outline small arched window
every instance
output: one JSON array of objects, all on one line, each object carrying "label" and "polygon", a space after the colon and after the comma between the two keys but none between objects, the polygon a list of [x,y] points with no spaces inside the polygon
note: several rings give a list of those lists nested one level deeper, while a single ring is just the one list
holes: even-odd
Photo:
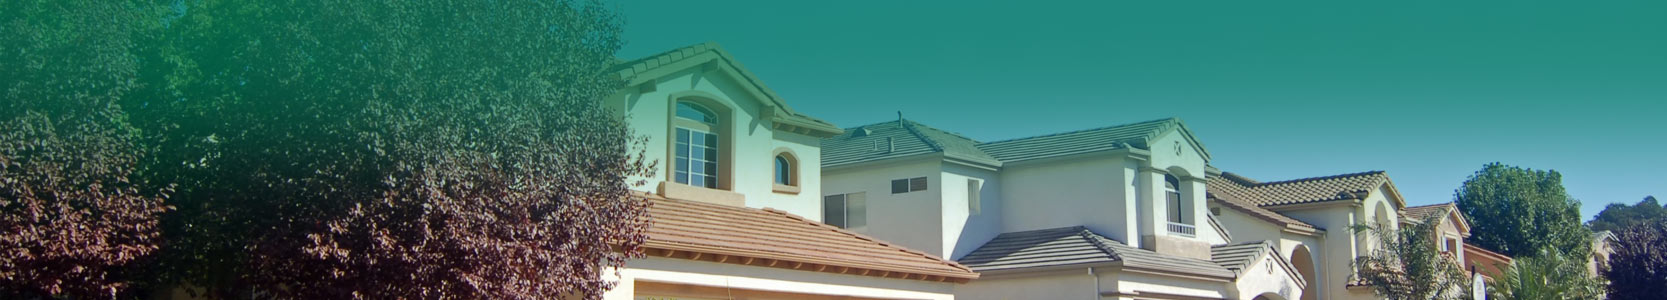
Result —
[{"label": "small arched window", "polygon": [[719,188],[719,181],[721,139],[718,128],[720,124],[718,114],[702,105],[685,101],[678,101],[675,107],[675,123],[674,168],[673,180],[679,183],[708,188]]},{"label": "small arched window", "polygon": [[794,185],[792,181],[793,169],[793,164],[790,158],[784,155],[777,155],[774,160],[775,162],[775,178],[774,183],[781,185]]}]

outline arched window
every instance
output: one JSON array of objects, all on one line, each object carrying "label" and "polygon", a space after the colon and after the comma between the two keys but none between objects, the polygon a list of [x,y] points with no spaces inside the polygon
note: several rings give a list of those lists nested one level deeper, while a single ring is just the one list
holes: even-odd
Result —
[{"label": "arched window", "polygon": [[1165,174],[1164,179],[1164,191],[1167,207],[1166,216],[1168,223],[1169,232],[1177,235],[1188,237],[1192,237],[1196,235],[1196,228],[1191,219],[1191,202],[1183,199],[1179,191],[1181,183],[1175,176]]},{"label": "arched window", "polygon": [[778,154],[775,158],[775,175],[774,184],[794,186],[793,179],[793,162],[784,154]]},{"label": "arched window", "polygon": [[684,101],[676,102],[674,125],[676,137],[673,180],[679,183],[708,188],[718,188],[720,137],[718,132],[720,118],[712,110],[698,104]]}]

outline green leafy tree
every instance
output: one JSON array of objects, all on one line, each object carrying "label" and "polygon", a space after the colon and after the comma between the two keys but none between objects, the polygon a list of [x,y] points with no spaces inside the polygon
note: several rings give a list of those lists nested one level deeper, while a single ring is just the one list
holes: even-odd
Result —
[{"label": "green leafy tree", "polygon": [[1650,222],[1644,222],[1616,232],[1616,239],[1611,246],[1611,253],[1608,257],[1606,267],[1602,272],[1609,281],[1609,299],[1623,300],[1642,299],[1659,299],[1667,295],[1667,220],[1660,219]]},{"label": "green leafy tree", "polygon": [[1667,209],[1652,196],[1647,196],[1641,201],[1634,205],[1630,206],[1620,203],[1612,203],[1595,216],[1593,220],[1587,222],[1588,227],[1594,231],[1616,231],[1638,224],[1652,222],[1663,219],[1667,219]]},{"label": "green leafy tree", "polygon": [[1579,202],[1567,195],[1558,172],[1528,169],[1491,162],[1469,178],[1456,193],[1456,204],[1471,225],[1472,236],[1466,242],[1513,257],[1524,257],[1537,255],[1541,249],[1559,249],[1571,257],[1589,257],[1592,232],[1581,225],[1579,210]]},{"label": "green leafy tree", "polygon": [[650,171],[623,120],[600,105],[600,99],[618,90],[621,80],[605,73],[621,43],[618,17],[594,1],[350,1],[316,0],[266,1],[204,0],[177,2],[153,46],[146,48],[144,79],[151,95],[126,105],[148,131],[147,141],[160,155],[146,162],[146,178],[153,182],[178,182],[177,211],[166,220],[165,268],[156,270],[162,284],[188,283],[218,297],[257,295],[293,299],[550,299],[572,294],[597,299],[610,285],[599,275],[638,254],[648,220],[645,202],[630,193],[628,179]]},{"label": "green leafy tree", "polygon": [[1369,255],[1358,257],[1354,263],[1357,270],[1357,280],[1371,287],[1376,294],[1391,299],[1462,299],[1471,280],[1453,257],[1442,254],[1437,243],[1440,216],[1432,216],[1422,222],[1403,226],[1397,230],[1389,228],[1384,224],[1354,226],[1357,232],[1370,233],[1375,243]]},{"label": "green leafy tree", "polygon": [[1535,256],[1517,258],[1506,268],[1501,276],[1489,283],[1489,299],[1512,300],[1552,300],[1575,299],[1604,299],[1604,283],[1589,274],[1586,260],[1564,254],[1554,250],[1548,249]]},{"label": "green leafy tree", "polygon": [[132,287],[131,276],[159,247],[158,220],[166,208],[160,195],[144,196],[129,179],[141,156],[132,137],[136,134],[121,112],[118,101],[139,87],[132,79],[137,69],[134,49],[139,29],[148,26],[146,4],[123,1],[62,0],[58,1],[0,1],[0,299],[55,298],[114,298]]}]

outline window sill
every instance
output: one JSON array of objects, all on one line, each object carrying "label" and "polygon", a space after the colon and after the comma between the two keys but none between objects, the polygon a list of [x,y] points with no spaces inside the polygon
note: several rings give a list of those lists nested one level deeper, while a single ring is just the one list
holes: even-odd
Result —
[{"label": "window sill", "polygon": [[801,188],[797,186],[784,185],[780,184],[773,184],[772,191],[776,193],[785,194],[792,194],[796,195],[801,192]]},{"label": "window sill", "polygon": [[710,203],[740,207],[745,206],[745,195],[727,190],[714,189],[694,186],[674,182],[666,181],[661,183],[659,190],[661,196],[672,199],[676,199]]}]

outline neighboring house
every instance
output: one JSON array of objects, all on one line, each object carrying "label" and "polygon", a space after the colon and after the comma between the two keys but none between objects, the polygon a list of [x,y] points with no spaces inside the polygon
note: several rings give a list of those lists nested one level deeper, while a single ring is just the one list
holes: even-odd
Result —
[{"label": "neighboring house", "polygon": [[[1282,240],[1246,239],[1224,229],[1206,209],[1209,154],[1188,128],[1175,118],[1010,140],[983,142],[900,118],[894,121],[849,128],[843,134],[822,140],[822,170],[823,222],[856,232],[865,233],[935,255],[952,258],[980,273],[982,278],[954,288],[958,299],[1300,299],[1309,283],[1290,260]],[[1308,225],[1306,232],[1322,232]]]},{"label": "neighboring house", "polygon": [[1464,250],[1466,254],[1464,258],[1464,265],[1472,270],[1489,279],[1498,278],[1506,271],[1513,262],[1511,257],[1498,253],[1470,244],[1464,244]]},{"label": "neighboring house", "polygon": [[1606,230],[1594,233],[1592,244],[1592,258],[1588,265],[1589,272],[1594,276],[1603,276],[1601,272],[1603,268],[1607,268],[1609,257],[1613,252],[1613,243],[1618,241],[1616,235],[1611,231]]},{"label": "neighboring house", "polygon": [[619,285],[604,296],[608,299],[953,299],[954,287],[979,276],[963,265],[857,233],[822,224],[820,138],[842,134],[842,129],[795,111],[725,51],[713,44],[699,44],[620,64],[615,70],[629,85],[606,99],[606,105],[621,114],[636,135],[647,137],[644,152],[659,168],[637,189],[652,201],[653,226],[649,229],[644,258],[631,260],[616,274],[603,274]]},{"label": "neighboring house", "polygon": [[1416,224],[1431,218],[1440,223],[1435,227],[1438,233],[1435,242],[1440,252],[1451,257],[1457,261],[1462,262],[1466,260],[1466,249],[1464,240],[1471,236],[1469,224],[1453,202],[1419,206],[1404,208],[1402,224]]},{"label": "neighboring house", "polygon": [[1234,173],[1211,170],[1208,185],[1211,214],[1217,214],[1222,224],[1231,229],[1235,239],[1266,240],[1276,244],[1279,254],[1289,260],[1308,283],[1301,299],[1379,299],[1368,287],[1357,284],[1353,262],[1355,258],[1369,254],[1378,244],[1371,235],[1351,229],[1357,224],[1375,224],[1397,231],[1401,219],[1400,212],[1405,206],[1405,202],[1387,175],[1378,171],[1269,182],[1262,182]]}]

